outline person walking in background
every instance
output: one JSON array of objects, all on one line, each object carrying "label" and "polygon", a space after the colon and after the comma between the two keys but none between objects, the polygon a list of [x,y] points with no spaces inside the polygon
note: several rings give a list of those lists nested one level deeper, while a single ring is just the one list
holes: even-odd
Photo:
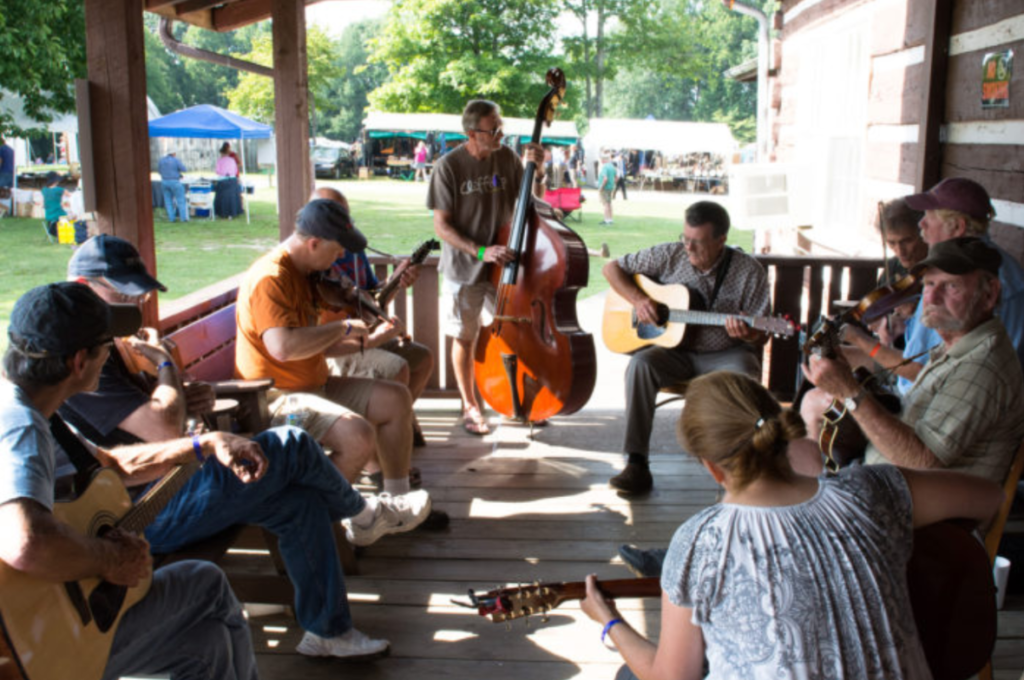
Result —
[{"label": "person walking in background", "polygon": [[567,171],[569,186],[576,189],[579,185],[579,151],[577,145],[571,145],[567,152]]},{"label": "person walking in background", "polygon": [[0,188],[9,188],[13,187],[15,170],[15,157],[13,149],[6,141],[4,137],[0,135]]},{"label": "person walking in background", "polygon": [[613,192],[613,197],[621,189],[623,200],[627,200],[626,185],[626,151],[621,151],[615,156],[615,161],[617,174],[616,183]]},{"label": "person walking in background", "polygon": [[603,225],[609,225],[613,224],[613,215],[612,204],[613,194],[616,182],[616,169],[609,155],[605,154],[602,157],[603,164],[598,176],[597,188],[599,192],[605,219],[600,223]]},{"label": "person walking in background", "polygon": [[424,141],[420,140],[415,149],[414,158],[415,181],[427,181],[426,169],[427,157],[427,147]]},{"label": "person walking in background", "polygon": [[184,186],[181,181],[183,174],[187,170],[184,164],[177,158],[175,150],[170,150],[158,163],[158,171],[161,178],[165,207],[169,221],[173,223],[179,214],[182,222],[189,222],[189,215]]},{"label": "person walking in background", "polygon": [[57,237],[57,224],[60,218],[67,214],[62,205],[66,192],[64,188],[59,186],[60,176],[52,171],[47,174],[46,185],[41,191],[43,197],[44,211],[47,231],[51,237]]}]

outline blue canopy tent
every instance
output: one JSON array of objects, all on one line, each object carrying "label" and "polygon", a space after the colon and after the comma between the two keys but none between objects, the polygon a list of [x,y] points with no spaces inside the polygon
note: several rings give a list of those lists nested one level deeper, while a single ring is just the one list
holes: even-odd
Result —
[{"label": "blue canopy tent", "polygon": [[[273,127],[246,118],[230,111],[211,105],[199,105],[175,112],[149,122],[149,137],[201,138],[206,139],[236,139],[240,142],[249,139],[266,139],[272,137]],[[245,204],[247,223],[250,221],[248,200]],[[242,171],[245,172],[245,154],[242,148]]]}]

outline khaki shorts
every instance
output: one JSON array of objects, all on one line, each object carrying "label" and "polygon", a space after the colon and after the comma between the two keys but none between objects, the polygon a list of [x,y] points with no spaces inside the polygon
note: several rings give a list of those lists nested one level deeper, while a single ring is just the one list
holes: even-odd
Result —
[{"label": "khaki shorts", "polygon": [[413,371],[430,357],[430,350],[425,345],[410,341],[401,342],[396,338],[376,348],[369,349],[364,352],[337,357],[328,358],[328,365],[331,375],[339,377],[354,377],[393,380],[406,365]]},{"label": "khaki shorts", "polygon": [[269,410],[272,416],[272,426],[286,425],[289,415],[295,414],[299,415],[299,420],[296,424],[304,429],[312,436],[320,442],[339,417],[351,415],[365,415],[374,384],[373,380],[358,378],[339,378],[331,377],[323,388],[315,392],[293,392],[272,388],[268,392]]},{"label": "khaki shorts", "polygon": [[602,205],[611,205],[613,198],[613,192],[609,190],[602,190],[599,192]]},{"label": "khaki shorts", "polygon": [[461,340],[471,340],[475,338],[481,326],[481,310],[487,310],[488,322],[493,315],[496,293],[496,289],[490,281],[484,281],[472,284],[454,282],[446,279],[444,283],[444,292],[450,299],[447,317],[447,334]]}]

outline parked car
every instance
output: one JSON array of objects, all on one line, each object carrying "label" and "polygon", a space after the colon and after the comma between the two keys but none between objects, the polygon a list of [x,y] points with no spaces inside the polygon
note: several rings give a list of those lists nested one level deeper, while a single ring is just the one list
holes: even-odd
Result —
[{"label": "parked car", "polygon": [[356,176],[356,162],[351,153],[348,149],[339,147],[318,147],[313,147],[312,154],[316,177],[332,177],[336,179]]}]

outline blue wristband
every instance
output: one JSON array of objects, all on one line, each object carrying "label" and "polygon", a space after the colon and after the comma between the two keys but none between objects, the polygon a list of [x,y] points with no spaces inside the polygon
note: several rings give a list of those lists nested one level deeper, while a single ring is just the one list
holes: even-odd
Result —
[{"label": "blue wristband", "polygon": [[162,362],[156,367],[158,372],[165,368],[169,368],[174,367],[174,363],[170,360],[166,360]]},{"label": "blue wristband", "polygon": [[606,637],[614,625],[624,622],[621,618],[616,618],[609,621],[604,627],[601,634],[601,641],[604,645]]},{"label": "blue wristband", "polygon": [[193,450],[198,461],[201,466],[205,461],[203,454],[202,446],[198,435],[193,434],[191,438],[192,442]]}]

